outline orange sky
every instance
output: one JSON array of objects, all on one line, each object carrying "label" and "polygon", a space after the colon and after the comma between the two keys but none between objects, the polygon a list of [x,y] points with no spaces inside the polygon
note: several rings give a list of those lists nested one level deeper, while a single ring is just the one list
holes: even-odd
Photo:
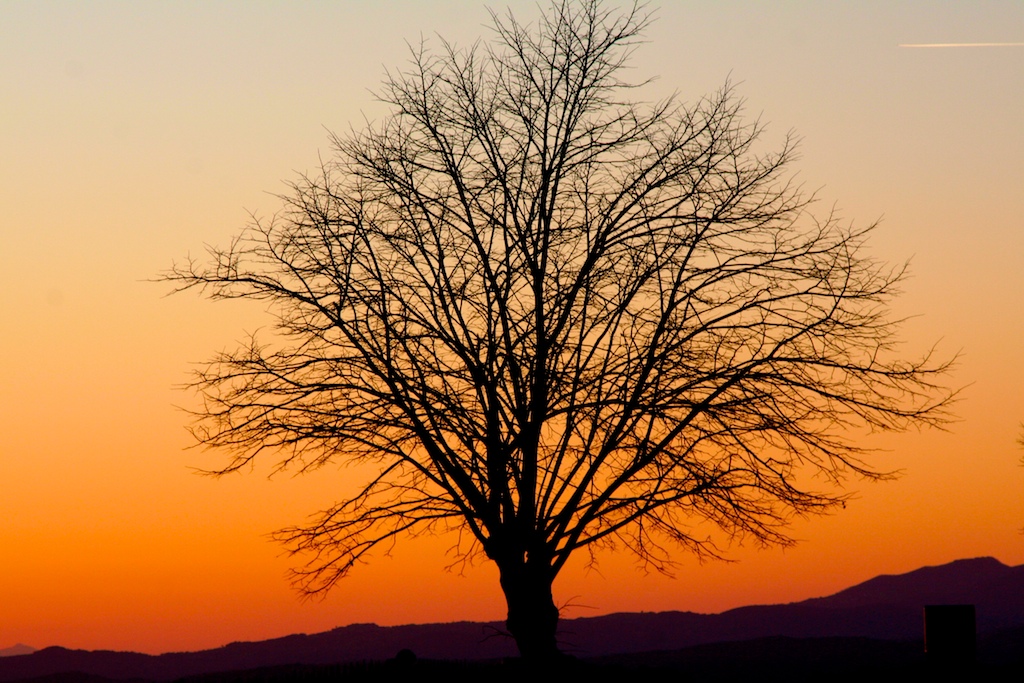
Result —
[{"label": "orange sky", "polygon": [[[405,60],[405,43],[439,32],[465,44],[487,30],[483,3],[405,1],[321,4],[0,2],[0,325],[0,647],[21,643],[153,652],[193,649],[368,621],[384,624],[504,617],[495,571],[486,564],[446,573],[448,538],[414,540],[358,569],[323,602],[300,603],[283,578],[289,562],[265,535],[327,505],[352,481],[352,471],[331,468],[308,477],[268,476],[270,467],[216,481],[190,470],[223,462],[218,454],[190,449],[182,411],[195,397],[177,390],[191,366],[267,321],[257,306],[208,303],[190,294],[165,299],[166,287],[145,282],[178,258],[231,238],[252,212],[273,213],[285,182],[329,152],[326,129],[343,132],[382,111],[369,94],[385,68]],[[872,252],[889,261],[913,260],[896,314],[917,315],[903,329],[908,354],[939,341],[942,354],[964,353],[952,382],[966,387],[951,429],[886,437],[874,465],[905,472],[896,483],[849,485],[859,496],[841,515],[797,522],[793,532],[803,542],[787,551],[735,547],[735,563],[700,564],[683,554],[675,579],[643,575],[626,556],[605,556],[597,572],[576,563],[556,582],[556,599],[571,617],[625,610],[719,610],[748,603],[788,601],[823,595],[870,576],[989,554],[1008,564],[1024,564],[1024,451],[1016,444],[1024,409],[1024,46],[902,49],[899,44],[1018,43],[1024,40],[1024,3],[781,4],[672,2],[661,9],[634,61],[636,79],[659,76],[645,93],[696,98],[731,78],[777,138],[792,127],[803,139],[798,178],[857,225],[883,217]],[[532,0],[510,3],[522,19],[535,12]]]}]

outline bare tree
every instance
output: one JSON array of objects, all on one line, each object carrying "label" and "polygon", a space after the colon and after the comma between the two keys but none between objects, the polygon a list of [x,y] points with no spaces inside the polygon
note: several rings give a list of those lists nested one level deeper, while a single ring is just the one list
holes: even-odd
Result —
[{"label": "bare tree", "polygon": [[[372,463],[376,474],[358,493],[279,537],[308,561],[296,574],[304,591],[325,592],[374,548],[406,533],[455,529],[498,567],[508,607],[507,626],[524,657],[542,659],[558,654],[552,582],[574,552],[626,547],[655,569],[670,567],[672,547],[716,555],[706,524],[768,544],[789,543],[784,527],[794,514],[826,512],[845,499],[839,484],[848,476],[885,477],[865,462],[853,428],[895,429],[942,422],[949,395],[938,380],[949,365],[931,359],[901,360],[894,353],[896,326],[886,308],[904,272],[868,258],[862,247],[873,226],[854,228],[810,212],[812,200],[791,183],[792,139],[773,152],[758,153],[759,123],[746,121],[730,86],[693,104],[631,102],[622,70],[648,18],[639,6],[620,14],[593,0],[562,0],[531,26],[494,14],[492,40],[466,48],[414,49],[408,69],[387,74],[379,96],[393,113],[364,131],[333,139],[336,155],[316,174],[293,183],[281,215],[251,224],[227,249],[211,249],[209,261],[180,263],[165,277],[181,289],[198,288],[214,299],[248,298],[270,302],[280,333],[213,359],[195,382],[205,400],[194,430],[200,442],[232,453],[221,473],[233,472],[270,453],[279,466],[310,470],[332,461]],[[824,490],[810,488],[811,475],[825,476]]]}]

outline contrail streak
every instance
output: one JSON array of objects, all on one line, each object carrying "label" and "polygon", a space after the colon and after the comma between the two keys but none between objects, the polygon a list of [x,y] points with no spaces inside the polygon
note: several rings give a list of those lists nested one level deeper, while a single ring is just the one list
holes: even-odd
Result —
[{"label": "contrail streak", "polygon": [[1001,43],[940,43],[918,44],[899,44],[898,47],[905,48],[952,48],[975,47],[1024,47],[1024,42],[1005,42]]}]

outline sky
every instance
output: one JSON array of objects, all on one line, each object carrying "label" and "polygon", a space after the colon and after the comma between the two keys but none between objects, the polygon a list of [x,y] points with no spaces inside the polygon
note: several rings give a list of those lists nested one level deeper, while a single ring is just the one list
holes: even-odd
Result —
[{"label": "sky", "polygon": [[[392,624],[505,618],[495,569],[484,563],[452,567],[450,537],[408,540],[356,570],[321,601],[301,601],[285,579],[292,559],[267,537],[336,501],[359,474],[340,465],[307,476],[271,475],[271,462],[219,480],[195,472],[225,462],[223,453],[192,448],[186,411],[198,398],[181,388],[196,365],[270,321],[262,307],[242,302],[214,303],[151,281],[175,261],[225,243],[255,215],[273,215],[288,182],[332,155],[328,134],[358,129],[387,112],[372,96],[385,70],[404,64],[409,44],[444,36],[463,46],[488,35],[488,6],[528,21],[538,13],[533,1],[219,2],[62,2],[5,0],[0,12],[0,648],[15,644],[157,652],[191,650],[365,622]],[[970,557],[993,556],[1010,566],[1024,563],[1024,469],[1021,465],[1024,406],[1024,2],[681,2],[651,3],[655,18],[630,65],[637,80],[657,77],[645,92],[691,101],[731,81],[746,101],[746,114],[768,123],[767,144],[793,130],[802,140],[796,178],[854,226],[881,220],[870,253],[890,263],[910,262],[910,274],[894,307],[908,357],[936,346],[941,359],[960,355],[949,386],[963,389],[949,428],[863,438],[876,452],[870,464],[902,474],[890,483],[846,482],[855,498],[835,516],[793,520],[794,547],[763,549],[739,541],[727,550],[731,562],[700,562],[680,551],[673,577],[643,573],[625,553],[602,555],[596,568],[572,561],[555,584],[555,598],[567,618],[626,611],[690,610],[710,613],[746,604],[788,602],[831,593],[869,578]],[[997,46],[908,48],[903,44],[1016,43]]]}]

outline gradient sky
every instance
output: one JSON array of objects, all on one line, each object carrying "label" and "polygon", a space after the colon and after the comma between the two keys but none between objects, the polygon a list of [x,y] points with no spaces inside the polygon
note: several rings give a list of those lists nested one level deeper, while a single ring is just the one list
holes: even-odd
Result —
[{"label": "gradient sky", "polygon": [[[485,4],[475,0],[306,3],[230,2],[5,2],[0,8],[0,648],[16,643],[163,652],[322,630],[354,622],[399,623],[504,618],[495,570],[484,564],[447,572],[449,538],[408,541],[356,571],[321,602],[300,602],[284,578],[290,561],[265,535],[329,504],[358,474],[338,467],[300,478],[270,475],[269,462],[246,474],[214,480],[192,472],[224,462],[222,454],[191,449],[183,411],[196,397],[178,389],[192,365],[268,322],[258,305],[209,303],[192,294],[165,297],[166,286],[145,281],[207,243],[224,244],[253,214],[273,214],[286,182],[331,154],[327,130],[341,133],[383,113],[371,94],[385,68],[404,63],[407,43],[439,33],[464,45],[487,32]],[[1013,565],[1024,563],[1024,451],[1017,444],[1024,410],[1024,2],[885,2],[846,3],[664,2],[633,62],[636,78],[659,77],[645,93],[694,99],[732,79],[747,102],[747,113],[770,123],[768,143],[792,129],[803,139],[797,177],[858,226],[882,218],[871,253],[892,263],[911,259],[911,274],[896,305],[909,355],[937,344],[942,358],[963,352],[951,384],[965,387],[950,429],[870,438],[882,451],[871,464],[904,473],[895,483],[848,483],[858,498],[836,516],[793,522],[798,545],[784,551],[735,546],[729,554],[738,562],[701,564],[681,553],[675,578],[644,574],[624,555],[603,556],[597,571],[572,563],[556,583],[556,600],[569,618],[626,610],[719,610],[750,603],[784,602],[823,595],[876,575],[988,554]],[[1018,43],[1006,46],[902,49],[899,44]],[[515,1],[508,4],[523,21],[536,14],[534,0]]]}]

